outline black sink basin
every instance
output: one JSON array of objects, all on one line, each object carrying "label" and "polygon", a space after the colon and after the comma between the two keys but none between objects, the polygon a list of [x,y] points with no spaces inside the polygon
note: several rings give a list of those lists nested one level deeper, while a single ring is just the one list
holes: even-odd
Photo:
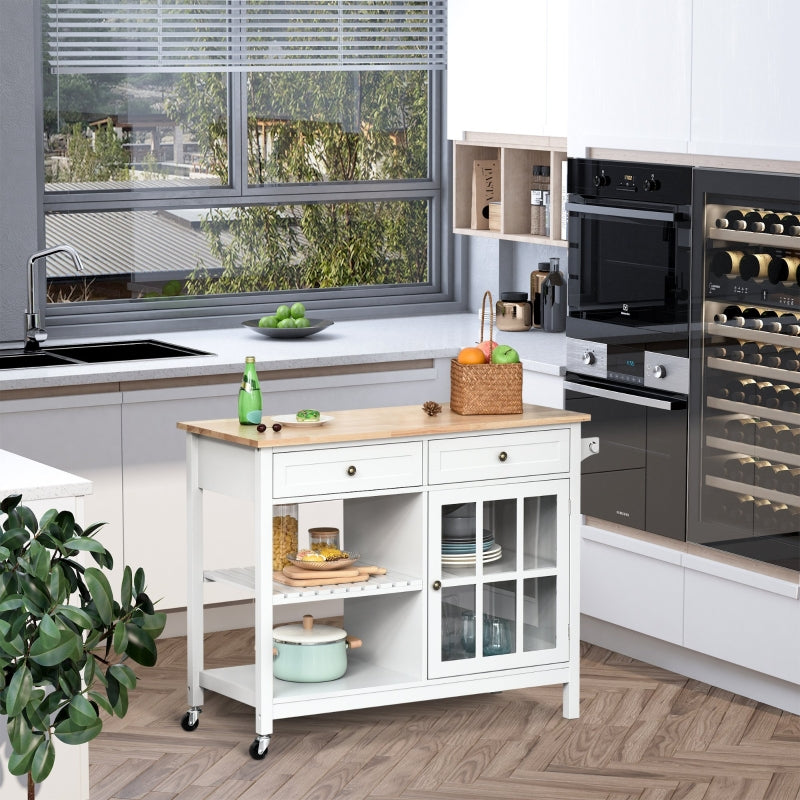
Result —
[{"label": "black sink basin", "polygon": [[74,360],[83,363],[100,363],[120,361],[147,360],[188,356],[211,355],[207,352],[154,340],[138,340],[136,341],[106,342],[92,343],[84,345],[72,345],[54,346],[46,348],[46,353]]},{"label": "black sink basin", "polygon": [[211,355],[207,352],[154,340],[134,340],[136,341],[102,342],[80,345],[69,345],[53,346],[29,353],[20,350],[0,352],[0,370],[85,364],[134,361],[192,356]]}]

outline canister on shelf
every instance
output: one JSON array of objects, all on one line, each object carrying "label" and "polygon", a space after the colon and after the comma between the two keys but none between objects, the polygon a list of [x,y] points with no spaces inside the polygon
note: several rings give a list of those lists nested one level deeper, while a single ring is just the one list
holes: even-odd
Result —
[{"label": "canister on shelf", "polygon": [[532,327],[537,328],[542,328],[542,312],[541,289],[543,283],[550,273],[550,262],[538,262],[538,269],[532,272],[530,276],[530,299],[532,307]]},{"label": "canister on shelf", "polygon": [[288,556],[298,551],[298,506],[294,504],[273,505],[272,543],[273,547],[273,569],[277,571],[290,564]]},{"label": "canister on shelf", "polygon": [[309,544],[311,550],[318,550],[326,548],[340,549],[340,533],[338,528],[334,527],[314,527],[309,529]]}]

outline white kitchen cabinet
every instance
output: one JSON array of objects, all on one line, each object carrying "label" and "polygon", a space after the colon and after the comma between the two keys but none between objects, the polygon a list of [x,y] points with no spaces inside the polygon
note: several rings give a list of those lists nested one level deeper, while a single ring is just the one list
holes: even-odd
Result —
[{"label": "white kitchen cabinet", "polygon": [[692,70],[691,89],[691,152],[711,155],[800,160],[800,152],[797,132],[800,125],[800,108],[794,100],[790,76],[796,72],[795,32],[800,24],[800,6],[793,0],[775,0],[755,5],[744,0],[706,0],[693,4]]},{"label": "white kitchen cabinet", "polygon": [[[186,731],[196,729],[204,690],[211,690],[255,707],[256,738],[250,752],[256,759],[265,756],[274,719],[556,683],[563,684],[563,714],[578,716],[579,644],[577,596],[580,424],[587,415],[526,405],[521,415],[459,416],[446,407],[432,418],[416,406],[333,412],[333,421],[314,427],[290,427],[261,434],[230,419],[177,424],[187,435],[188,623],[188,711],[181,723]],[[343,505],[342,547],[360,554],[359,563],[385,567],[386,573],[362,582],[298,588],[273,581],[273,504],[301,504],[337,498]],[[344,628],[364,645],[349,654],[346,675],[323,683],[298,683],[272,679],[273,607],[301,605],[303,614],[329,598],[342,601]],[[255,591],[255,663],[206,670],[203,651],[203,582],[230,582]],[[254,563],[247,569],[205,569],[204,542],[220,533],[206,526],[203,497],[209,492],[231,496],[249,509],[248,534],[253,541]],[[473,563],[479,526],[492,539],[478,564],[447,563],[442,536],[451,509],[465,505],[475,508],[472,530]],[[476,653],[466,655],[462,638],[467,608],[472,608]]]},{"label": "white kitchen cabinet", "polygon": [[122,506],[122,460],[120,434],[121,394],[115,391],[86,394],[40,396],[0,401],[0,438],[3,448],[56,468],[80,475],[93,483],[93,492],[84,499],[84,513],[87,524],[102,522],[107,523],[97,537],[116,559],[111,585],[117,585],[122,573],[125,552]]},{"label": "white kitchen cabinet", "polygon": [[564,136],[566,131],[567,87],[566,63],[567,27],[566,7],[562,0],[498,0],[489,6],[480,0],[460,0],[449,5],[448,17],[447,139],[462,139],[465,131],[503,131],[510,134]]},{"label": "white kitchen cabinet", "polygon": [[[569,156],[582,157],[590,147],[673,152],[687,152],[690,135],[690,104],[695,102],[692,96],[692,8],[701,5],[687,0],[571,0],[569,4],[569,101],[567,135]],[[766,74],[759,68],[752,73]]]}]

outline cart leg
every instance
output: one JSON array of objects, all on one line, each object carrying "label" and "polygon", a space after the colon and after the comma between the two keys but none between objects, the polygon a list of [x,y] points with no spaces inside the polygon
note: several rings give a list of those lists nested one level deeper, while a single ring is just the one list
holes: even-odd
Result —
[{"label": "cart leg", "polygon": [[186,731],[193,731],[199,726],[199,714],[201,713],[202,709],[196,706],[194,706],[185,713],[181,720],[181,727]]},{"label": "cart leg", "polygon": [[270,735],[257,735],[256,737],[250,746],[249,751],[252,758],[258,760],[264,759],[267,755],[271,737]]},{"label": "cart leg", "polygon": [[203,702],[203,692],[200,686],[200,673],[203,668],[204,653],[203,632],[203,516],[202,508],[203,494],[199,477],[199,439],[197,435],[190,434],[187,438],[187,674],[188,705],[190,710],[199,708]]}]

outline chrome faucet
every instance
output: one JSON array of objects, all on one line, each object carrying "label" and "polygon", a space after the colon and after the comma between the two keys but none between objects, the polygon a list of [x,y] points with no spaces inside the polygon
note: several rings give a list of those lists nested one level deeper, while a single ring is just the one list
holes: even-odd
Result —
[{"label": "chrome faucet", "polygon": [[51,255],[62,252],[70,256],[77,269],[82,271],[84,268],[78,253],[71,245],[59,245],[34,253],[28,260],[28,306],[25,316],[25,327],[24,350],[28,352],[39,349],[41,343],[47,339],[47,333],[42,321],[42,317],[37,299],[35,267],[35,261]]}]

